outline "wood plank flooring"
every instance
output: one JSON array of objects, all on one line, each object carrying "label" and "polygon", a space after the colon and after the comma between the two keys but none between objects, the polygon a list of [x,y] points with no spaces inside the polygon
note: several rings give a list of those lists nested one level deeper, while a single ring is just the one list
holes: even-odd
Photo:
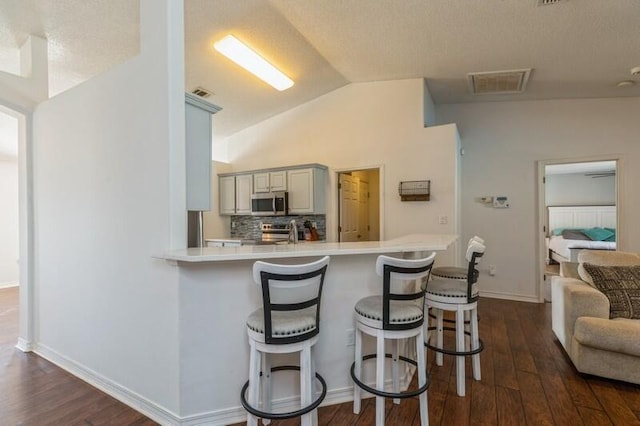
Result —
[{"label": "wood plank flooring", "polygon": [[127,425],[144,426],[157,424],[141,414],[36,355],[31,353],[24,353],[15,348],[18,336],[18,288],[0,289],[0,426],[17,425],[33,426],[48,425],[83,425],[87,426],[110,425]]},{"label": "wood plank flooring", "polygon": [[[456,396],[454,360],[446,355],[443,367],[435,366],[432,353],[427,357],[431,383],[428,393],[430,425],[640,425],[640,386],[578,374],[551,332],[550,304],[533,304],[482,298],[480,302],[480,332],[485,344],[485,351],[481,354],[482,382],[471,380],[471,362],[467,362],[467,396],[463,398]],[[14,348],[17,338],[17,289],[0,289],[0,425],[156,425],[153,421],[37,356],[23,353]],[[359,415],[353,415],[351,402],[319,408],[319,425],[373,425],[375,416],[375,399],[366,399]],[[387,400],[386,425],[419,425],[418,399],[409,399],[396,406]],[[298,419],[271,422],[275,426],[288,426],[300,424]]]},{"label": "wood plank flooring", "polygon": [[[467,397],[458,397],[456,393],[455,361],[446,355],[442,368],[435,365],[433,353],[428,353],[428,367],[431,383],[428,393],[429,407],[429,423],[433,425],[640,425],[640,386],[580,374],[575,369],[551,331],[551,305],[506,301],[494,299],[481,299],[479,308],[481,337],[484,341],[485,349],[481,355],[482,382],[472,380],[470,360],[467,361]],[[319,425],[374,425],[375,399],[366,399],[360,415],[353,415],[351,403],[319,408]],[[408,399],[396,405],[386,401],[386,425],[419,425],[419,409],[417,399]],[[288,426],[300,424],[298,419],[283,421],[272,421],[273,426]],[[455,345],[449,337],[449,344]]]}]

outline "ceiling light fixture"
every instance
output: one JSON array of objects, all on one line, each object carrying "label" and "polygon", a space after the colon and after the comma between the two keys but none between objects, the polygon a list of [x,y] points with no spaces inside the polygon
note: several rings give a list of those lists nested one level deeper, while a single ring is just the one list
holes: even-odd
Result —
[{"label": "ceiling light fixture", "polygon": [[636,83],[635,82],[630,80],[625,80],[627,81],[621,81],[615,86],[620,87],[625,87],[632,86]]},{"label": "ceiling light fixture", "polygon": [[240,66],[253,74],[279,91],[285,90],[293,86],[294,82],[288,77],[247,46],[231,35],[227,36],[213,44],[215,49]]}]

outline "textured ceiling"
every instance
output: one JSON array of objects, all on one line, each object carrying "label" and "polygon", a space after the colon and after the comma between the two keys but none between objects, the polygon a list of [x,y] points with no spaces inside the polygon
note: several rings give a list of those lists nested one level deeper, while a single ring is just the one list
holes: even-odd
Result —
[{"label": "textured ceiling", "polygon": [[[537,6],[537,0],[321,0],[185,0],[186,39],[186,91],[201,86],[214,92],[208,100],[224,108],[215,118],[214,133],[220,138],[349,83],[410,78],[427,78],[435,103],[565,98],[640,96],[640,77],[631,78],[629,68],[640,65],[640,0],[564,0],[553,6]],[[17,49],[30,33],[49,39],[51,89],[54,94],[128,59],[138,52],[138,2],[132,0],[0,0],[0,69],[17,72]],[[288,91],[278,92],[251,76],[212,49],[212,43],[228,33],[235,34],[290,76],[297,83]],[[529,67],[534,68],[525,94],[472,96],[467,91],[466,73]],[[615,87],[618,81],[633,79],[639,84],[624,88]]]},{"label": "textured ceiling", "polygon": [[0,69],[19,75],[19,48],[30,34],[45,38],[48,42],[50,95],[53,96],[136,55],[139,50],[139,0],[0,0]]}]

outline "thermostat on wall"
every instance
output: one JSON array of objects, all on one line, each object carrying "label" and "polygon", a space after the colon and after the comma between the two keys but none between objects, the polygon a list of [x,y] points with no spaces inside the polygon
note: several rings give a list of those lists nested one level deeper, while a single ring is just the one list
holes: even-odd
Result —
[{"label": "thermostat on wall", "polygon": [[509,206],[508,197],[504,196],[497,196],[493,197],[493,207],[496,208],[508,208]]}]

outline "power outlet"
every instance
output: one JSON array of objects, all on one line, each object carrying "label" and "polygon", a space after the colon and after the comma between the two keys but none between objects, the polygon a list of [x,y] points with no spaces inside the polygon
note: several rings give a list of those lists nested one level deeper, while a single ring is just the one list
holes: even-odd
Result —
[{"label": "power outlet", "polygon": [[439,216],[438,217],[438,221],[440,225],[446,225],[448,222],[448,217],[443,215]]},{"label": "power outlet", "polygon": [[495,276],[496,274],[496,265],[492,264],[489,265],[489,270],[488,272],[490,276]]},{"label": "power outlet", "polygon": [[354,346],[355,344],[355,333],[354,329],[347,329],[346,332],[346,346]]}]

